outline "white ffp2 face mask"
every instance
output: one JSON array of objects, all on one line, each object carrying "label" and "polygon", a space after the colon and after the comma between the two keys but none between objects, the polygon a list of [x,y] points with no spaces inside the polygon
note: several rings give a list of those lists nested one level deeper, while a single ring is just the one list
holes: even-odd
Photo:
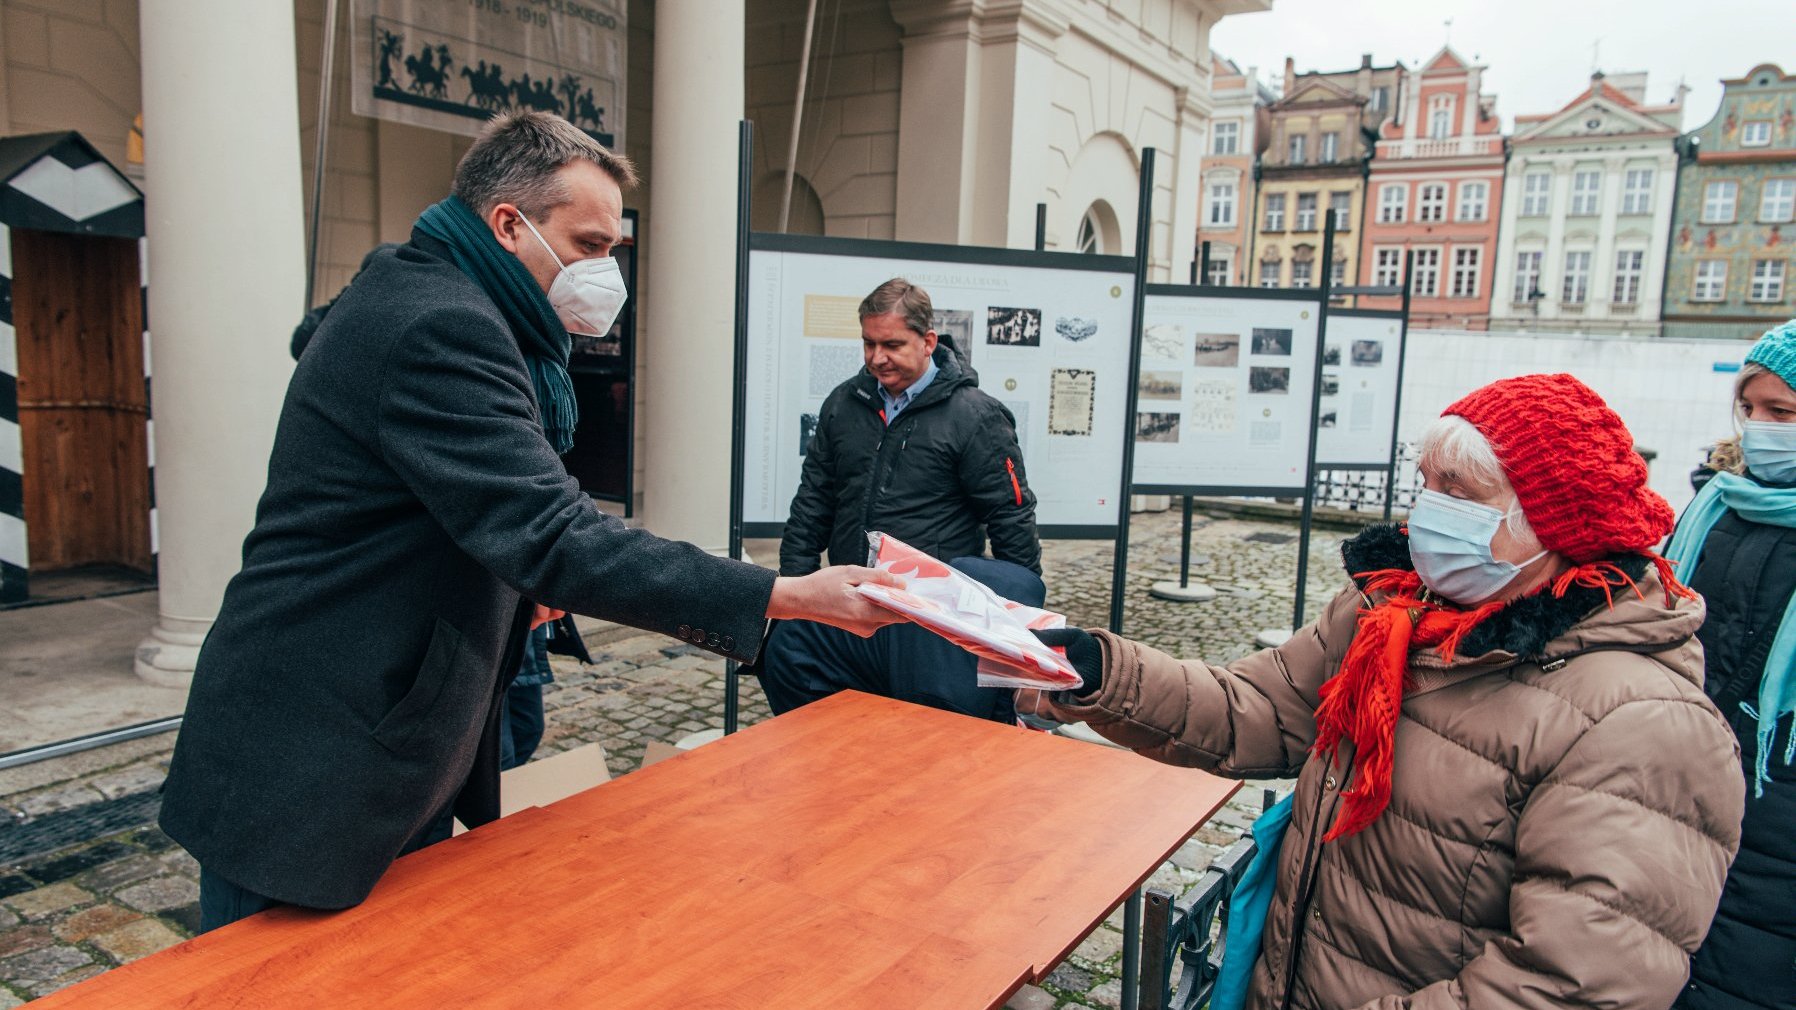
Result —
[{"label": "white ffp2 face mask", "polygon": [[547,296],[559,319],[570,333],[592,336],[603,336],[608,333],[627,299],[627,289],[616,260],[609,256],[584,259],[567,265],[563,263],[529,220],[520,213],[520,218],[555,261],[560,269],[550,287]]}]

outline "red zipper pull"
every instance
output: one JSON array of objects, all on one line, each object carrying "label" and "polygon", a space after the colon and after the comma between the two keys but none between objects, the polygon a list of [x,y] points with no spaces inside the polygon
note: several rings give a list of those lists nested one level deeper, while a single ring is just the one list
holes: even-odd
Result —
[{"label": "red zipper pull", "polygon": [[1013,488],[1015,495],[1015,503],[1020,507],[1023,503],[1023,498],[1019,482],[1016,475],[1014,463],[1012,459],[1007,456],[1005,463]]}]

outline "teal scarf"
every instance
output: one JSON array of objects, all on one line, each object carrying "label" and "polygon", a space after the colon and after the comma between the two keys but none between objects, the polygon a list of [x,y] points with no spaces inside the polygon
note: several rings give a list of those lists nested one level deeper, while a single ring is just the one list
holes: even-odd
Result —
[{"label": "teal scarf", "polygon": [[[1665,554],[1676,566],[1682,582],[1689,583],[1699,561],[1703,547],[1715,522],[1730,509],[1749,521],[1786,528],[1796,528],[1796,488],[1768,488],[1738,475],[1722,472],[1711,479],[1688,506]],[[1791,595],[1764,666],[1755,712],[1750,706],[1745,710],[1758,721],[1755,796],[1762,796],[1764,783],[1769,780],[1768,759],[1777,723],[1784,716],[1796,710],[1796,594]],[[1782,757],[1786,766],[1796,759],[1796,732]]]},{"label": "teal scarf", "polygon": [[577,405],[567,367],[572,340],[542,289],[517,257],[499,245],[489,226],[458,198],[452,196],[427,208],[414,224],[417,230],[449,245],[456,265],[491,297],[506,320],[521,348],[533,383],[545,436],[558,455],[571,450],[577,418]]}]

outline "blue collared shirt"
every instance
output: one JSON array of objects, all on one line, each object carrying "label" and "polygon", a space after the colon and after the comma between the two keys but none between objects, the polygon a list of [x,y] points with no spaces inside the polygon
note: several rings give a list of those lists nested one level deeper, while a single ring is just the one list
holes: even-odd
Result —
[{"label": "blue collared shirt", "polygon": [[922,376],[902,392],[893,397],[882,385],[879,392],[885,406],[884,415],[886,425],[891,424],[903,410],[920,396],[938,374],[938,368],[932,358]]}]

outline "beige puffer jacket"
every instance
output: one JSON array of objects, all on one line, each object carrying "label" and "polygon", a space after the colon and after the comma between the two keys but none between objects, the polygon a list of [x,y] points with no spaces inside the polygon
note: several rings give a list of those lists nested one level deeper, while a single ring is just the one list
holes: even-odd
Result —
[{"label": "beige puffer jacket", "polygon": [[[1620,591],[1611,610],[1599,590],[1573,589],[1562,601],[1543,594],[1515,604],[1482,626],[1463,657],[1444,664],[1434,652],[1416,652],[1396,734],[1393,796],[1388,807],[1364,832],[1322,845],[1352,768],[1349,743],[1331,766],[1310,757],[1319,687],[1339,668],[1365,598],[1349,589],[1285,645],[1222,667],[1184,661],[1100,631],[1106,678],[1092,705],[1057,705],[1059,718],[1083,719],[1104,736],[1156,759],[1236,777],[1299,777],[1249,1008],[1668,1007],[1686,980],[1688,959],[1708,930],[1739,836],[1745,791],[1733,736],[1701,689],[1700,601],[1680,600],[1669,609],[1656,577],[1648,570],[1638,580],[1646,599]],[[1384,527],[1359,538],[1384,541],[1379,561],[1360,560],[1350,571],[1408,565],[1406,549]]]}]

